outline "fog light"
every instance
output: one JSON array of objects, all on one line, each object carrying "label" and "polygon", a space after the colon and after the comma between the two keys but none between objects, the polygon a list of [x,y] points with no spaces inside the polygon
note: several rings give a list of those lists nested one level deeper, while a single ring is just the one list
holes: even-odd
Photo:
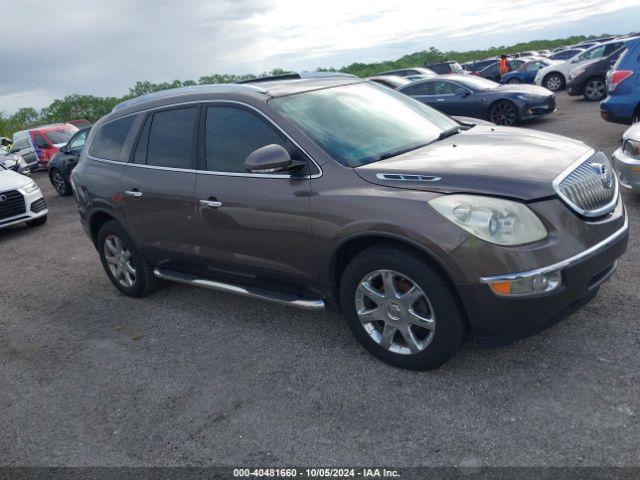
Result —
[{"label": "fog light", "polygon": [[558,288],[562,282],[562,276],[560,271],[537,274],[525,277],[506,280],[498,280],[488,282],[489,286],[494,293],[501,296],[516,296],[533,295],[550,292]]}]

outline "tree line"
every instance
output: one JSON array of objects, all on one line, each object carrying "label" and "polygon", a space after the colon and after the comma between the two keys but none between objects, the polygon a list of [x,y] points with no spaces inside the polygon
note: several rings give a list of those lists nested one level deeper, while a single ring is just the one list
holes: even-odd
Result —
[{"label": "tree line", "polygon": [[[84,119],[94,122],[112,110],[115,105],[125,100],[150,93],[175,88],[198,85],[222,83],[233,83],[269,75],[277,75],[291,72],[279,68],[258,75],[250,74],[239,75],[229,74],[216,74],[200,77],[197,81],[191,80],[154,83],[147,81],[138,81],[129,90],[127,94],[121,97],[103,97],[74,94],[55,100],[48,106],[39,110],[32,107],[24,107],[11,114],[0,111],[0,136],[10,137],[16,131],[47,123],[52,123],[75,119]],[[348,73],[361,77],[367,77],[385,70],[414,67],[445,60],[463,62],[522,51],[550,49],[565,45],[576,44],[597,36],[576,36],[552,40],[539,40],[507,46],[492,47],[485,50],[475,50],[463,52],[450,51],[442,52],[433,47],[426,50],[409,54],[395,60],[371,63],[353,63],[339,69],[329,68],[318,68],[317,71],[328,71]]]}]

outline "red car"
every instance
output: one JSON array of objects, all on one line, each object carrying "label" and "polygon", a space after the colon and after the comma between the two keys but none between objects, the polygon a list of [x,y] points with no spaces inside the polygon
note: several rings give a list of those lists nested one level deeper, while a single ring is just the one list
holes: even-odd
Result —
[{"label": "red car", "polygon": [[46,168],[49,161],[54,154],[58,152],[60,147],[66,144],[71,137],[79,130],[73,125],[66,123],[59,123],[36,127],[31,129],[14,134],[14,145],[19,139],[27,137],[35,152],[37,160],[37,164],[39,168]]}]

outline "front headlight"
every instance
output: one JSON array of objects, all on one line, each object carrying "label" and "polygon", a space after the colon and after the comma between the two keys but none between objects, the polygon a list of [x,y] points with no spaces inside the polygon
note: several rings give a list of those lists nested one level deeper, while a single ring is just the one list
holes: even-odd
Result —
[{"label": "front headlight", "polygon": [[623,150],[626,155],[635,159],[640,159],[640,142],[630,139],[625,140]]},{"label": "front headlight", "polygon": [[531,243],[543,239],[547,236],[547,230],[537,216],[527,207],[522,203],[491,197],[472,195],[453,194],[440,196],[428,202],[439,213],[449,220],[473,235],[481,239],[494,244],[511,246]]},{"label": "front headlight", "polygon": [[26,193],[32,193],[38,190],[40,190],[39,189],[38,185],[34,182],[33,181],[24,187],[22,187],[22,190]]}]

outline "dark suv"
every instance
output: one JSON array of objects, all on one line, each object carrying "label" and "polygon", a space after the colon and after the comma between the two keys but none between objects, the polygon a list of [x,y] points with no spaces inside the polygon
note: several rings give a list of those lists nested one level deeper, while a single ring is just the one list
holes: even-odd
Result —
[{"label": "dark suv", "polygon": [[608,157],[580,142],[545,133],[493,126],[462,124],[394,90],[360,79],[329,78],[266,82],[261,84],[204,86],[161,92],[122,103],[94,125],[71,179],[83,226],[94,243],[109,278],[122,293],[136,298],[150,293],[164,279],[310,309],[332,305],[341,311],[357,339],[375,356],[393,365],[415,369],[437,368],[457,352],[470,331],[481,346],[497,346],[542,329],[585,304],[613,272],[628,242],[627,217]]}]

